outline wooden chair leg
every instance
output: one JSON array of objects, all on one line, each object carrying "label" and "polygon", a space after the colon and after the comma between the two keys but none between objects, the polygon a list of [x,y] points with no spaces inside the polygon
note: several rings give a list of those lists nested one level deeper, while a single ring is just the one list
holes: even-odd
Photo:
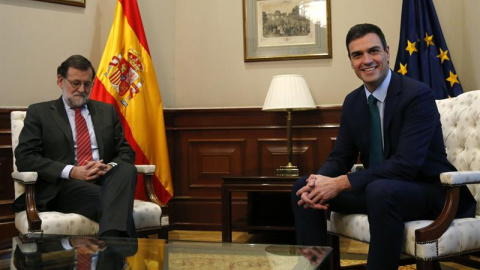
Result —
[{"label": "wooden chair leg", "polygon": [[417,270],[441,270],[441,267],[439,261],[427,261],[417,260],[416,265]]},{"label": "wooden chair leg", "polygon": [[157,237],[159,238],[157,239],[163,239],[168,240],[168,238],[169,226],[166,226],[162,227],[158,233]]},{"label": "wooden chair leg", "polygon": [[340,249],[339,236],[336,235],[328,234],[328,239],[329,245],[333,248],[332,253],[329,260],[331,270],[336,270],[341,268],[340,265]]}]

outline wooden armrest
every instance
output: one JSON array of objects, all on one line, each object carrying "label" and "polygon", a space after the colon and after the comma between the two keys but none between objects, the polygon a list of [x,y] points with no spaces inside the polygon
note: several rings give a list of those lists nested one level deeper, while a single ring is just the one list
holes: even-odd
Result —
[{"label": "wooden armrest", "polygon": [[31,232],[41,232],[41,227],[42,221],[39,216],[36,207],[35,199],[34,186],[33,184],[29,184],[25,186],[25,199],[26,211],[28,223],[28,231]]},{"label": "wooden armrest", "polygon": [[38,176],[37,172],[19,172],[15,171],[11,173],[13,180],[24,185],[25,185],[25,202],[26,212],[28,224],[28,232],[41,232],[41,227],[42,221],[39,216],[36,207],[34,185],[36,183]]},{"label": "wooden armrest", "polygon": [[154,189],[151,175],[145,174],[143,179],[144,183],[145,194],[149,200],[150,201],[158,205],[162,206],[162,205],[155,192]]},{"label": "wooden armrest", "polygon": [[162,205],[162,204],[158,198],[154,190],[152,179],[152,175],[154,175],[156,167],[155,165],[135,165],[138,173],[143,174],[144,187],[145,193],[149,201],[150,201],[162,207],[162,214],[163,216],[163,212],[167,209],[164,209],[165,205]]},{"label": "wooden armrest", "polygon": [[457,212],[459,201],[460,191],[460,187],[456,186],[447,188],[446,201],[443,209],[439,216],[429,226],[415,230],[415,236],[417,242],[423,242],[432,241],[440,238],[450,225],[455,217]]},{"label": "wooden armrest", "polygon": [[456,215],[459,203],[460,189],[461,186],[480,182],[480,171],[456,171],[452,172],[440,173],[440,179],[442,184],[447,187],[446,201],[443,209],[438,218],[428,226],[415,231],[416,241],[421,242],[433,241],[441,237],[448,228],[454,219]]}]

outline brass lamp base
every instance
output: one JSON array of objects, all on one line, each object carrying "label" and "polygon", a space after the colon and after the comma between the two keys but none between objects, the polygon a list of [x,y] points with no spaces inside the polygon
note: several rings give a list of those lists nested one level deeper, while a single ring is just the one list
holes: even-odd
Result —
[{"label": "brass lamp base", "polygon": [[276,170],[277,174],[277,176],[299,176],[299,171],[297,167],[297,166],[290,165],[285,166],[281,166]]}]

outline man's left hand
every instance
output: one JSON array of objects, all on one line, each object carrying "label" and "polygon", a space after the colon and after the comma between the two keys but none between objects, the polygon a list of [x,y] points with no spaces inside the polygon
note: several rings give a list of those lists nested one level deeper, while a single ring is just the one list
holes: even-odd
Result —
[{"label": "man's left hand", "polygon": [[327,210],[329,205],[326,202],[336,197],[339,193],[343,191],[352,188],[346,175],[342,175],[338,177],[333,178],[321,175],[311,175],[307,180],[307,185],[297,191],[296,195],[301,197],[297,205],[302,205],[306,208],[310,207],[311,208],[318,209]]},{"label": "man's left hand", "polygon": [[91,161],[86,165],[90,167],[89,168],[87,175],[87,179],[95,179],[101,176],[106,174],[109,170],[113,168],[113,166],[109,164],[104,164],[102,159],[98,161]]}]

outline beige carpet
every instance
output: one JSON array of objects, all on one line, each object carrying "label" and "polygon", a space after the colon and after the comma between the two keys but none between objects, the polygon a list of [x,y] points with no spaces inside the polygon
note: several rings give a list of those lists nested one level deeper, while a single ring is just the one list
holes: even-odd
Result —
[{"label": "beige carpet", "polygon": [[[342,259],[341,262],[341,266],[348,266],[361,264],[365,264],[366,262],[366,260],[350,260]],[[414,265],[408,265],[404,266],[401,266],[397,269],[402,270],[409,270],[416,269],[416,266]]]},{"label": "beige carpet", "polygon": [[[292,263],[291,259],[287,260],[283,260],[279,259],[275,260],[270,260],[265,257],[261,257],[253,258],[248,256],[243,258],[240,257],[234,260],[230,258],[222,258],[218,256],[210,256],[200,255],[192,256],[192,254],[187,255],[188,259],[185,259],[186,254],[177,254],[169,259],[169,265],[168,269],[176,269],[180,270],[187,269],[220,269],[245,270],[249,269],[264,270],[273,270],[310,269],[314,269],[308,263],[295,261]],[[145,262],[145,269],[152,270],[160,270],[162,268],[157,261],[146,259]],[[341,267],[365,263],[365,261],[359,260],[341,260]],[[411,270],[416,269],[415,265],[400,266],[398,270]]]}]

